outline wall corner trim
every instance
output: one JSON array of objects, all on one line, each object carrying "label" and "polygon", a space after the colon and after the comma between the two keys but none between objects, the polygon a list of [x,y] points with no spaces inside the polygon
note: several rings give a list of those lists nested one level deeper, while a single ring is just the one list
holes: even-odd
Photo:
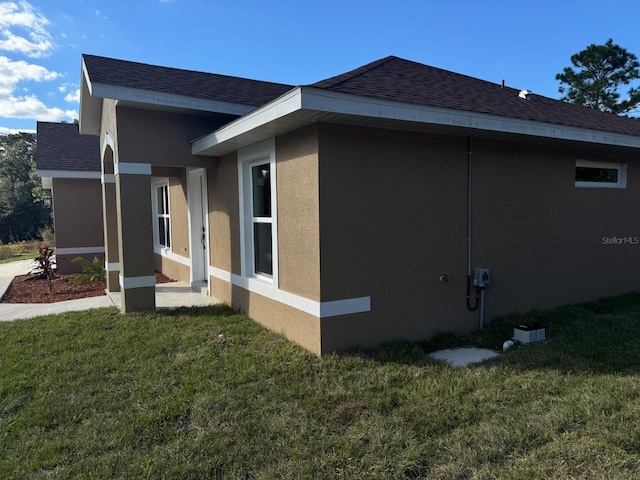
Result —
[{"label": "wall corner trim", "polygon": [[119,262],[110,262],[112,263],[105,262],[105,270],[108,272],[117,272],[120,270],[120,266]]},{"label": "wall corner trim", "polygon": [[119,279],[120,288],[125,289],[130,289],[151,287],[155,287],[156,283],[156,279],[154,275],[150,276],[126,277],[120,274]]},{"label": "wall corner trim", "polygon": [[137,163],[119,162],[114,164],[114,174],[117,175],[125,174],[130,175],[151,175],[152,170],[150,163]]}]

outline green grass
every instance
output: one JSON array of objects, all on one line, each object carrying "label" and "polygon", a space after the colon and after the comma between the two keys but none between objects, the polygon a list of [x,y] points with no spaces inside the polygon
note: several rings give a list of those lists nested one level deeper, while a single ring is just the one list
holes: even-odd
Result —
[{"label": "green grass", "polygon": [[0,264],[23,260],[35,259],[38,255],[38,249],[42,242],[35,240],[33,241],[28,241],[12,243],[4,245],[0,243]]},{"label": "green grass", "polygon": [[[120,315],[115,309],[95,310],[0,324],[0,479],[141,479],[186,479],[209,478],[234,479],[525,479],[550,478],[631,479],[640,477],[640,293],[597,302],[495,321],[485,331],[466,336],[440,335],[431,342],[418,344],[398,343],[347,354],[317,358],[224,306],[147,314]],[[549,340],[543,345],[513,348],[487,363],[456,370],[429,359],[425,353],[443,347],[477,344],[497,348],[512,334],[513,324],[535,320],[546,324]]]}]

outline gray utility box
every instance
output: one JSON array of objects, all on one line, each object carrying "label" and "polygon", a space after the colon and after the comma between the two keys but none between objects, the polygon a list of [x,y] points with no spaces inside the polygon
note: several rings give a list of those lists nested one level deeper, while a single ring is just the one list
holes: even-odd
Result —
[{"label": "gray utility box", "polygon": [[513,341],[523,344],[529,344],[541,342],[546,340],[545,327],[539,323],[525,323],[514,327],[514,332]]}]

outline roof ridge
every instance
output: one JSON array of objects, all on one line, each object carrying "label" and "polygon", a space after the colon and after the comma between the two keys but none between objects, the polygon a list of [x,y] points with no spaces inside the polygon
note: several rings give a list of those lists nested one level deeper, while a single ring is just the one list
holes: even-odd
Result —
[{"label": "roof ridge", "polygon": [[331,88],[358,77],[393,60],[398,59],[398,57],[391,55],[366,64],[353,70],[313,83],[311,86],[322,88]]}]

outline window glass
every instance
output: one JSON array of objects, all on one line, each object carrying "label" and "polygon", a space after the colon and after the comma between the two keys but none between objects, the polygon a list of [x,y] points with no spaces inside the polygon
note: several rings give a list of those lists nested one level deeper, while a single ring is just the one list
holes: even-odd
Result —
[{"label": "window glass", "polygon": [[602,168],[582,167],[578,166],[576,169],[576,181],[593,182],[618,183],[618,168]]},{"label": "window glass", "polygon": [[157,232],[158,244],[163,247],[169,248],[171,245],[170,221],[169,210],[168,185],[163,185],[156,187],[156,198],[157,220]]},{"label": "window glass", "polygon": [[581,160],[576,160],[575,173],[575,186],[583,188],[626,188],[627,178],[627,165],[610,162],[600,162]]},{"label": "window glass", "polygon": [[267,164],[252,166],[253,203],[253,217],[271,217],[271,197],[270,174],[270,165]]},{"label": "window glass", "polygon": [[273,274],[272,256],[272,227],[271,223],[254,223],[254,264],[255,272],[258,273],[270,276]]}]

